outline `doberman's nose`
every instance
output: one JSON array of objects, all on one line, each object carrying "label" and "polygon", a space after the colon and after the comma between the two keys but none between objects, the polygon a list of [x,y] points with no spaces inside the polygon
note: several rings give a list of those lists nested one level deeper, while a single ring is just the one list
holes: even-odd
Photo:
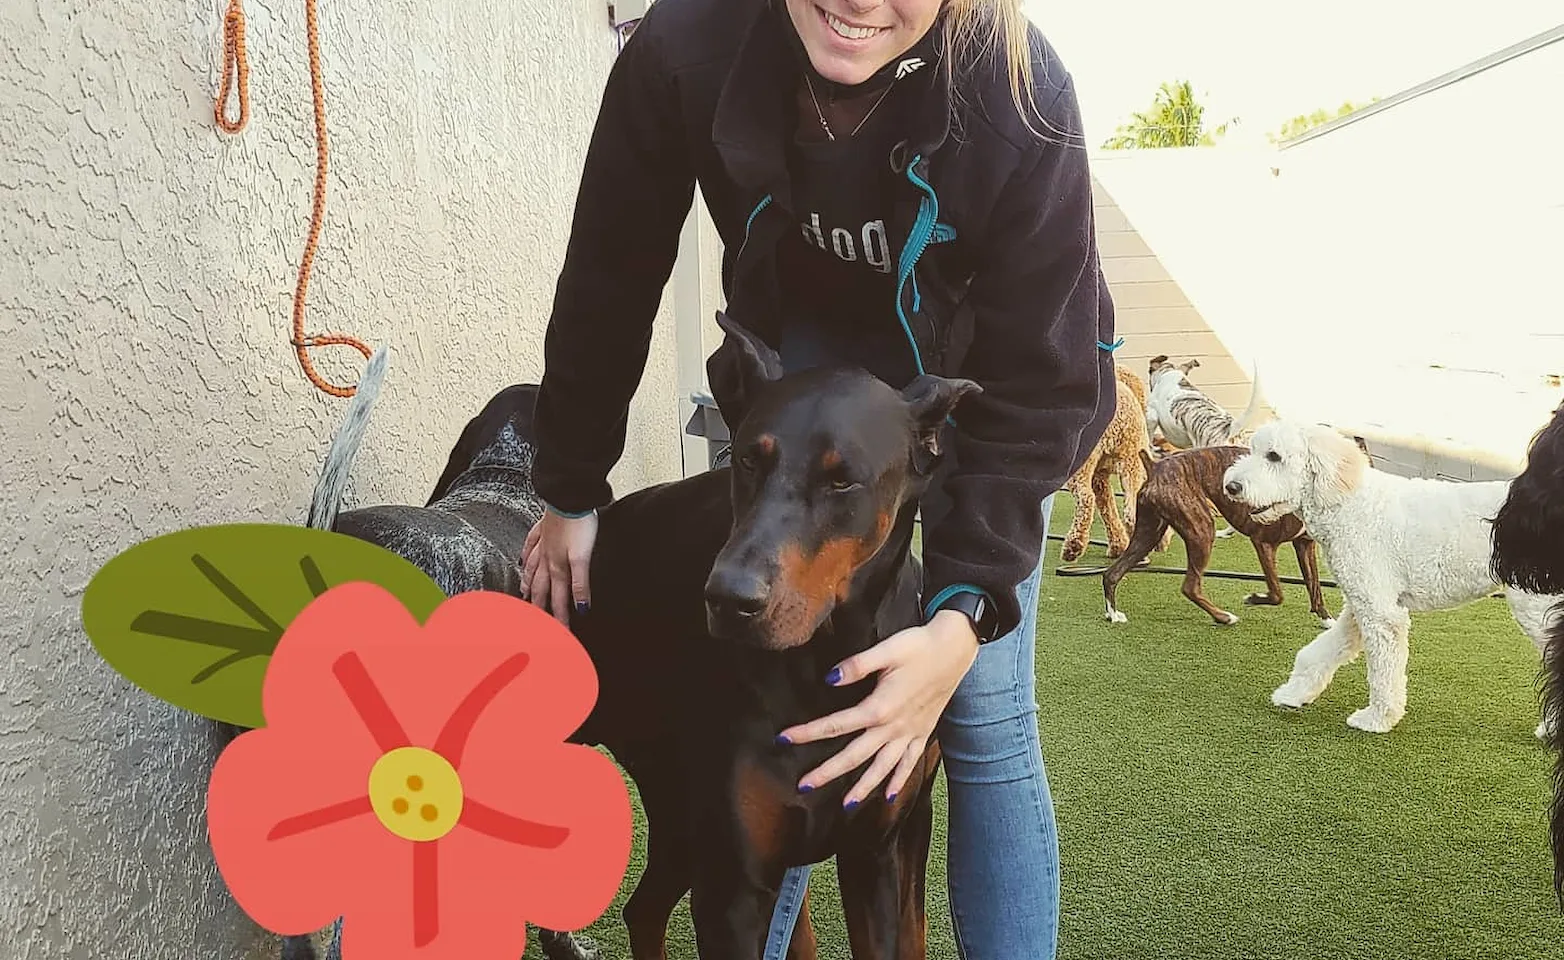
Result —
[{"label": "doberman's nose", "polygon": [[764,611],[769,601],[769,589],[764,580],[756,574],[739,569],[719,569],[713,570],[706,587],[705,598],[709,608],[714,614],[744,620],[752,619]]},{"label": "doberman's nose", "polygon": [[1237,497],[1242,493],[1243,487],[1241,483],[1235,480],[1230,480],[1225,485],[1225,489],[1229,496]]}]

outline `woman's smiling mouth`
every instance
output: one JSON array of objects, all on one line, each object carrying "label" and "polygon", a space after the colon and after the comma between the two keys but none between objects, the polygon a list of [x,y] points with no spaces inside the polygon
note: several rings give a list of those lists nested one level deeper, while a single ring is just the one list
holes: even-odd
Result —
[{"label": "woman's smiling mouth", "polygon": [[851,24],[832,13],[817,6],[816,8],[824,21],[836,35],[846,40],[859,41],[870,39],[882,32],[885,28]]}]

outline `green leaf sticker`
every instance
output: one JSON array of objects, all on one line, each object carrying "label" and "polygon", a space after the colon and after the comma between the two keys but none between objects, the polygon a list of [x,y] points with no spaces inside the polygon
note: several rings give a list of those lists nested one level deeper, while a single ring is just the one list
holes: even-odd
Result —
[{"label": "green leaf sticker", "polygon": [[261,685],[273,650],[288,624],[316,597],[335,585],[352,581],[369,581],[389,590],[422,623],[447,597],[416,565],[375,544],[342,534],[283,524],[227,524],[177,531],[142,542],[114,556],[91,580],[82,599],[82,625],[98,653],[121,674],[147,692],[174,705],[209,718],[252,728],[262,727]]}]

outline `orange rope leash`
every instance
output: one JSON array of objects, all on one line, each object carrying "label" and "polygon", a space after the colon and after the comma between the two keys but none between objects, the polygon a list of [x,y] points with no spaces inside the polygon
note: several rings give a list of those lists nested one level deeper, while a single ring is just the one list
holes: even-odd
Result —
[{"label": "orange rope leash", "polygon": [[[228,134],[237,134],[247,126],[249,118],[248,75],[248,62],[245,44],[245,23],[241,0],[230,0],[224,20],[224,41],[222,79],[215,109],[215,120],[218,127]],[[240,114],[237,121],[229,121],[226,116],[226,107],[235,78],[237,83]]]},{"label": "orange rope leash", "polygon": [[[327,178],[328,142],[315,0],[305,0],[306,20],[317,151],[317,167],[314,185],[311,220],[294,297],[291,340],[304,373],[319,390],[336,397],[352,397],[356,392],[356,386],[343,387],[328,382],[316,370],[308,353],[311,347],[342,345],[354,347],[367,359],[372,356],[371,348],[356,338],[343,334],[323,334],[307,336],[304,331],[305,302],[310,273],[323,224]],[[225,132],[236,133],[247,124],[249,115],[247,78],[248,66],[244,40],[244,17],[241,0],[230,0],[224,22],[224,75],[217,106],[217,123]],[[231,124],[223,113],[230,90],[230,78],[236,69],[240,104],[240,120]]]}]

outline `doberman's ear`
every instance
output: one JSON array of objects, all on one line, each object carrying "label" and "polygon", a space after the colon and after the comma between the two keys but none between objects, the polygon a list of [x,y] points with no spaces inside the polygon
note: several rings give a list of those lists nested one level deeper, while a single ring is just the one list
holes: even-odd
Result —
[{"label": "doberman's ear", "polygon": [[902,392],[903,399],[908,403],[917,435],[917,446],[921,455],[928,457],[939,457],[942,452],[939,441],[941,432],[947,420],[962,398],[969,393],[982,393],[982,387],[974,381],[956,378],[946,378],[925,374],[914,379]]},{"label": "doberman's ear", "polygon": [[722,344],[707,362],[708,379],[720,413],[730,430],[735,430],[743,420],[759,391],[768,383],[783,376],[779,355],[765,343],[721,311],[716,313],[716,322],[726,335]]}]

